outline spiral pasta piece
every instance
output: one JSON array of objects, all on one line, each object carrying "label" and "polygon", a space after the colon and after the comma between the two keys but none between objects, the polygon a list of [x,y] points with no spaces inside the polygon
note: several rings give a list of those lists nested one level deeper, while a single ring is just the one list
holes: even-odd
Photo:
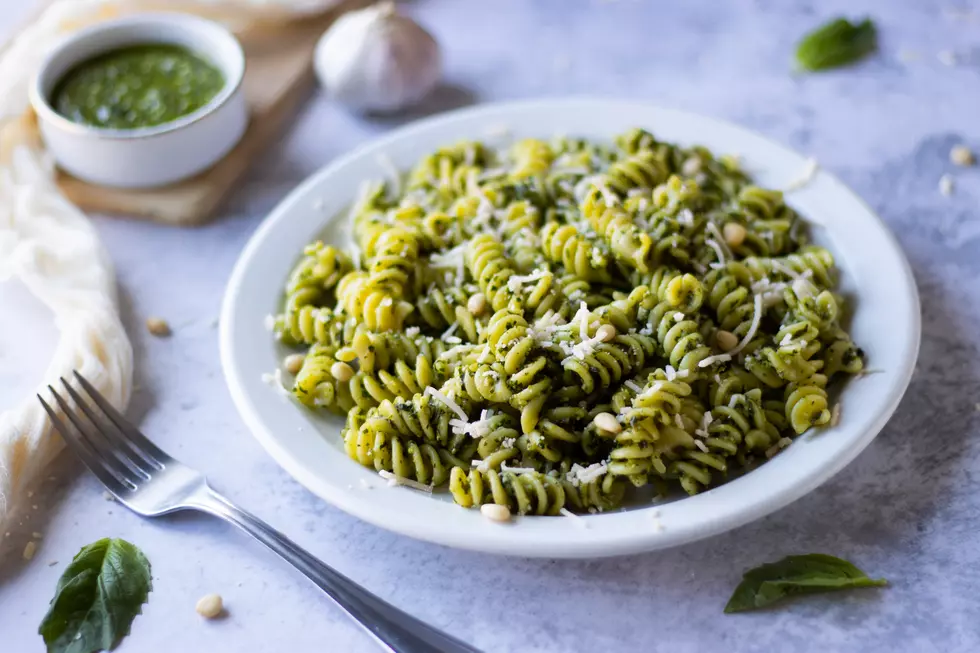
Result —
[{"label": "spiral pasta piece", "polygon": [[543,175],[548,172],[554,158],[554,154],[548,143],[538,139],[525,139],[516,143],[511,151],[515,161],[515,165],[511,173],[515,179],[523,179],[529,177]]},{"label": "spiral pasta piece", "polygon": [[349,428],[345,430],[344,439],[345,450],[349,457],[367,467],[372,467],[378,471],[387,471],[400,477],[416,481],[423,484],[436,486],[444,484],[449,479],[451,466],[460,461],[444,450],[425,442],[418,442],[400,437],[392,433],[364,428],[362,424],[360,428]]},{"label": "spiral pasta piece", "polygon": [[475,507],[488,503],[506,506],[512,511],[522,515],[558,515],[565,504],[565,492],[561,483],[552,477],[536,472],[515,473],[506,471],[500,472],[493,470],[482,471],[475,469],[467,471],[460,467],[454,467],[450,474],[449,489],[456,503],[466,508]]},{"label": "spiral pasta piece", "polygon": [[563,264],[566,270],[587,281],[609,282],[610,276],[607,268],[609,263],[606,253],[583,237],[576,228],[570,225],[561,225],[557,222],[550,222],[543,228],[541,236],[543,253],[552,261]]},{"label": "spiral pasta piece", "polygon": [[332,289],[343,275],[352,270],[353,266],[350,256],[335,247],[326,245],[321,241],[317,241],[304,248],[303,257],[291,272],[286,285],[286,294],[290,295],[302,289],[312,288],[322,291],[326,291]]}]

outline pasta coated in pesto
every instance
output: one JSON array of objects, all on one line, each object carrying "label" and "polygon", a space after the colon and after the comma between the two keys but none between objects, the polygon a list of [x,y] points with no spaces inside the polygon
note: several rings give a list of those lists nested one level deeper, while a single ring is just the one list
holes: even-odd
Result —
[{"label": "pasta coated in pesto", "polygon": [[573,138],[525,139],[499,152],[477,142],[462,142],[427,155],[402,179],[366,184],[352,212],[355,252],[316,242],[307,247],[286,283],[282,312],[273,320],[276,337],[285,345],[307,352],[292,389],[301,403],[346,415],[345,449],[359,463],[425,484],[446,487],[463,508],[495,502],[523,515],[616,509],[638,488],[651,485],[659,495],[677,486],[691,495],[724,482],[730,475],[768,457],[799,434],[832,421],[826,387],[837,378],[863,370],[862,354],[840,323],[846,308],[835,288],[837,274],[831,252],[808,243],[804,223],[777,191],[755,187],[732,159],[663,142],[644,130],[634,129],[605,144]]}]

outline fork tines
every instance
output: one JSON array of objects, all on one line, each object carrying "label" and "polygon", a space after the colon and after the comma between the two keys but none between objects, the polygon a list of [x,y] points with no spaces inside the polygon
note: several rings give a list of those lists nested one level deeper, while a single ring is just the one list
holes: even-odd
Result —
[{"label": "fork tines", "polygon": [[65,400],[50,384],[48,389],[63,413],[75,428],[70,428],[39,393],[38,398],[67,445],[114,494],[133,491],[156,471],[162,470],[169,457],[156,447],[134,426],[129,422],[78,372],[73,373],[89,401],[85,400],[64,378],[60,379],[72,401]]}]

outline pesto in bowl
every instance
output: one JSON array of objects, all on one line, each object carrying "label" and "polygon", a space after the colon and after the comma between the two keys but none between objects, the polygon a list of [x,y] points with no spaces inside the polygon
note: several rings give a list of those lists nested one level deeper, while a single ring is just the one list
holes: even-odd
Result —
[{"label": "pesto in bowl", "polygon": [[224,87],[226,80],[220,69],[203,57],[179,45],[159,43],[128,46],[102,53],[73,67],[57,83],[50,99],[53,108],[60,114],[73,122],[99,128],[120,129],[139,129],[163,124],[192,113],[209,103]]}]

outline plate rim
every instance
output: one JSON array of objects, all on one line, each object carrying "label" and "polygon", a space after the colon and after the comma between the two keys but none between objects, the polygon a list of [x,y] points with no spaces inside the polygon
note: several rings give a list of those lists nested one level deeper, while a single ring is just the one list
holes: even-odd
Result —
[{"label": "plate rim", "polygon": [[[545,547],[543,542],[495,538],[485,542],[460,533],[421,528],[402,521],[392,522],[383,510],[362,509],[368,502],[356,500],[305,467],[264,424],[263,416],[250,399],[233,353],[233,317],[242,292],[242,278],[264,242],[289,215],[292,205],[353,162],[421,132],[455,120],[547,107],[591,106],[597,110],[614,107],[672,115],[682,119],[692,119],[741,133],[800,159],[804,155],[756,131],[722,119],[648,102],[625,99],[574,96],[487,103],[426,117],[370,139],[318,169],[293,188],[260,223],[241,252],[229,278],[222,303],[219,330],[219,346],[222,371],[235,406],[249,431],[279,466],[313,494],[357,518],[390,531],[432,543],[481,552],[532,557],[594,558],[635,553],[676,546],[712,536],[755,521],[789,505],[819,487],[853,461],[883,429],[904,397],[914,371],[921,342],[921,308],[915,276],[902,247],[886,222],[857,194],[832,173],[821,169],[817,174],[861,206],[874,219],[890,249],[897,256],[902,272],[901,284],[909,305],[907,346],[881,409],[862,433],[848,441],[850,446],[825,466],[817,468],[783,494],[732,509],[725,515],[675,536],[653,531],[610,539],[601,536],[579,539]],[[321,226],[325,227],[337,216],[321,216]],[[587,517],[595,521],[622,511]]]}]

